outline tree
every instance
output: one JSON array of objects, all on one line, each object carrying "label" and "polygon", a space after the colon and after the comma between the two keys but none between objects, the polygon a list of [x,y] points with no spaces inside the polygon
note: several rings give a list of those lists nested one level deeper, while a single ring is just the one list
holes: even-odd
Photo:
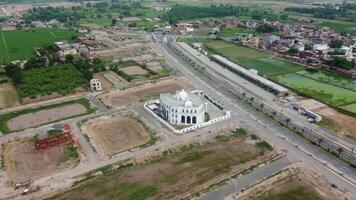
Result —
[{"label": "tree", "polygon": [[337,150],[337,156],[338,158],[343,151],[343,148],[341,147],[340,146]]},{"label": "tree", "polygon": [[277,30],[276,29],[274,26],[273,26],[269,24],[261,24],[263,25],[259,25],[256,29],[257,32],[264,33],[271,33]]},{"label": "tree", "polygon": [[11,64],[6,65],[5,67],[5,71],[8,76],[12,79],[15,84],[16,85],[20,84],[22,79],[22,71],[20,67],[18,65],[10,63]]},{"label": "tree", "polygon": [[298,54],[299,50],[298,52],[298,49],[292,47],[292,49],[291,47],[288,51],[288,53],[293,54]]},{"label": "tree", "polygon": [[343,41],[341,40],[332,40],[329,45],[331,48],[341,48],[343,44]]},{"label": "tree", "polygon": [[329,63],[336,66],[340,68],[347,69],[351,69],[355,67],[355,61],[349,61],[345,59],[347,58],[342,57],[334,56],[332,61]]},{"label": "tree", "polygon": [[117,22],[117,19],[112,19],[111,26],[115,26]]}]

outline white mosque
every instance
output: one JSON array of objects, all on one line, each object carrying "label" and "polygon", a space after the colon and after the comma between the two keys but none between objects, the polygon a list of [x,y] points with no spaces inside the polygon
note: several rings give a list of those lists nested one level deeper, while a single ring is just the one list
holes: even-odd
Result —
[{"label": "white mosque", "polygon": [[193,125],[203,123],[204,121],[205,112],[207,111],[207,104],[200,95],[190,92],[186,92],[185,90],[181,90],[176,92],[176,94],[165,93],[160,95],[160,111],[165,119],[170,123],[177,125]]}]

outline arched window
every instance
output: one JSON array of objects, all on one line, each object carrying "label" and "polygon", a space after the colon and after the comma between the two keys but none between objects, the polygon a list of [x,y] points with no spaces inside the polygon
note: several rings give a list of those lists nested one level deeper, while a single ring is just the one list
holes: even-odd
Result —
[{"label": "arched window", "polygon": [[185,116],[183,114],[181,117],[181,123],[185,123]]},{"label": "arched window", "polygon": [[187,124],[190,124],[191,122],[191,117],[189,116],[187,116]]},{"label": "arched window", "polygon": [[196,121],[196,116],[193,116],[192,119],[192,123],[194,124],[198,123]]}]

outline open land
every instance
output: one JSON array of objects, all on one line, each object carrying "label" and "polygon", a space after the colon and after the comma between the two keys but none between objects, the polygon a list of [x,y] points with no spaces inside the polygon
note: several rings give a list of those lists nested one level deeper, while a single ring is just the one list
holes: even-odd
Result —
[{"label": "open land", "polygon": [[351,199],[350,194],[338,188],[334,188],[322,177],[302,164],[295,164],[282,170],[278,173],[249,188],[245,191],[242,191],[241,194],[232,195],[227,199],[234,200],[248,200],[252,199],[257,200],[281,200],[285,199],[292,200],[332,200]]},{"label": "open land", "polygon": [[88,135],[90,141],[96,150],[99,154],[107,156],[111,156],[129,149],[134,148],[147,143],[150,139],[150,134],[139,121],[130,116],[119,116],[105,116],[87,121],[81,126],[83,133]]},{"label": "open land", "polygon": [[91,106],[88,100],[84,99],[79,99],[77,100],[70,101],[62,103],[46,106],[33,109],[28,109],[10,113],[4,114],[0,116],[1,124],[0,128],[3,133],[10,133],[10,132],[24,129],[41,125],[72,117],[88,114],[92,113],[94,110]]},{"label": "open land", "polygon": [[8,83],[4,83],[0,84],[0,109],[8,108],[18,106],[20,105],[19,97],[16,89],[11,82],[6,82]]},{"label": "open land", "polygon": [[147,99],[148,98],[157,96],[161,93],[172,92],[181,89],[186,88],[190,88],[192,87],[185,78],[180,77],[176,78],[165,80],[150,84],[146,84],[145,86],[134,88],[129,89],[122,91],[111,91],[105,94],[100,97],[104,104],[110,107],[115,107],[129,105],[133,103],[138,102],[143,99]]},{"label": "open land", "polygon": [[72,199],[83,198],[108,199],[112,198],[121,199],[176,199],[183,196],[190,195],[224,179],[231,174],[237,173],[259,162],[265,161],[267,157],[272,156],[274,151],[267,150],[251,143],[246,141],[246,138],[235,135],[221,140],[202,145],[198,147],[196,145],[184,146],[177,150],[173,150],[171,153],[167,152],[144,163],[136,165],[130,168],[122,168],[116,171],[109,172],[110,176],[103,175],[78,185],[76,188],[51,198],[52,199]]},{"label": "open land", "polygon": [[17,183],[29,180],[33,180],[45,176],[47,176],[56,172],[61,171],[68,168],[73,167],[78,164],[79,159],[77,154],[71,156],[69,152],[73,145],[65,144],[59,145],[48,149],[42,150],[36,150],[33,142],[31,138],[27,138],[20,141],[15,141],[3,144],[4,152],[3,150],[4,164],[5,168],[8,175],[12,183]]},{"label": "open land", "polygon": [[70,30],[60,29],[30,29],[28,30],[1,31],[0,32],[0,63],[8,62],[14,60],[26,60],[34,56],[34,48],[38,47],[58,41],[66,40],[70,41],[72,37],[76,35],[75,31]]},{"label": "open land", "polygon": [[311,72],[303,70],[303,66],[299,65],[275,58],[272,54],[246,47],[239,46],[234,44],[222,41],[211,41],[206,43],[207,47],[217,53],[246,68],[251,69],[249,68],[255,69],[262,75],[266,76],[271,79],[292,89],[303,95],[317,99],[330,105],[347,111],[352,113],[356,113],[355,107],[354,105],[356,97],[356,81],[349,78],[345,78],[328,72]]}]

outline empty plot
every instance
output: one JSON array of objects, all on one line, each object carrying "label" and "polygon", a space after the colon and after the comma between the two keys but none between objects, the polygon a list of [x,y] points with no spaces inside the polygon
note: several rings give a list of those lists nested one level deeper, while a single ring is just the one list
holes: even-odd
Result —
[{"label": "empty plot", "polygon": [[147,74],[147,72],[144,68],[143,70],[140,66],[129,66],[131,67],[120,68],[120,70],[121,70],[127,74],[130,75],[143,75]]},{"label": "empty plot", "polygon": [[90,120],[84,123],[81,128],[84,133],[87,134],[90,139],[90,141],[99,154],[109,156],[111,156],[126,150],[142,145],[146,143],[150,140],[150,136],[149,132],[145,129],[141,123],[135,119],[129,117],[117,116],[104,116],[99,118]]},{"label": "empty plot", "polygon": [[181,89],[186,89],[192,87],[188,81],[184,78],[175,78],[177,79],[172,79],[161,81],[157,83],[150,84],[140,87],[130,89],[123,91],[111,91],[108,93],[104,94],[100,97],[104,104],[110,107],[115,107],[129,105],[139,101],[146,98],[151,97],[158,96],[160,93],[171,92]]},{"label": "empty plot", "polygon": [[8,108],[20,105],[19,96],[18,96],[16,88],[14,87],[12,83],[9,82],[7,83],[0,84],[0,109]]}]

